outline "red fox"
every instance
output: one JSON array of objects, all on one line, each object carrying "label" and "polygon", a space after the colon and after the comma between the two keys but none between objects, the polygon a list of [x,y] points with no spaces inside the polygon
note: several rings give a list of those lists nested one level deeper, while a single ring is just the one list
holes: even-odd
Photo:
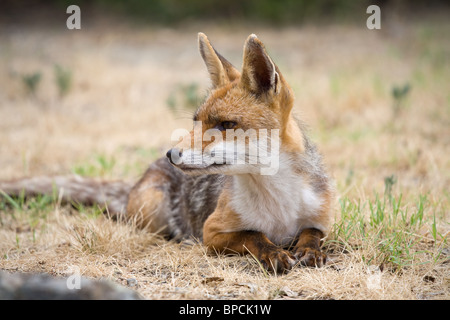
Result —
[{"label": "red fox", "polygon": [[127,218],[138,220],[141,227],[177,240],[193,237],[201,240],[214,253],[253,254],[268,271],[281,272],[289,270],[296,264],[321,267],[326,261],[326,256],[321,250],[321,242],[327,233],[334,193],[330,180],[323,167],[321,157],[305,133],[304,126],[291,114],[294,98],[292,90],[279,70],[267,53],[262,42],[253,34],[248,37],[244,45],[243,64],[241,73],[214,49],[205,34],[198,33],[199,49],[210,76],[212,87],[205,101],[194,114],[194,128],[184,136],[178,144],[150,166],[141,179],[133,186],[120,182],[107,182],[78,177],[31,178],[0,183],[0,189],[9,194],[24,194],[51,193],[55,187],[68,199],[86,204],[106,204],[109,213],[125,214]]}]

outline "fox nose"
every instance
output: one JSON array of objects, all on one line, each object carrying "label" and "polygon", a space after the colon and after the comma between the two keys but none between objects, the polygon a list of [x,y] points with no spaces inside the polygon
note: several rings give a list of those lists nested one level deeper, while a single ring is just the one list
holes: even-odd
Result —
[{"label": "fox nose", "polygon": [[172,164],[177,164],[179,161],[179,159],[182,155],[182,153],[180,149],[176,148],[171,148],[173,149],[168,150],[166,154],[166,156]]}]

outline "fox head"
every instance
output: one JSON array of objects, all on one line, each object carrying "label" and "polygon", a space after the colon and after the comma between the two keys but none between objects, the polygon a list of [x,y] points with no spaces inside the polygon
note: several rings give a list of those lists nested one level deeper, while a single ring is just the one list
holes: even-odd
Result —
[{"label": "fox head", "polygon": [[244,47],[242,72],[240,72],[227,60],[215,50],[204,33],[198,33],[199,50],[208,70],[212,84],[211,90],[207,98],[194,114],[194,129],[183,136],[181,142],[167,152],[167,156],[172,164],[189,174],[211,174],[216,173],[229,174],[252,173],[272,174],[276,172],[273,161],[277,162],[281,153],[303,152],[303,141],[300,129],[291,114],[294,98],[290,87],[277,67],[267,53],[262,42],[253,34],[247,38]]}]

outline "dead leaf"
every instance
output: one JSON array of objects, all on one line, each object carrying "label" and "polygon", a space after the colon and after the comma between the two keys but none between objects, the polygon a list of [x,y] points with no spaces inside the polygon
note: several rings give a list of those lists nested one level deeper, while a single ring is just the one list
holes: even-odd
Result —
[{"label": "dead leaf", "polygon": [[220,277],[206,277],[206,278],[202,280],[202,284],[207,284],[213,282],[224,281],[224,278]]},{"label": "dead leaf", "polygon": [[244,283],[237,283],[238,286],[245,286],[249,288],[250,289],[250,293],[253,293],[257,291],[258,287],[256,284],[248,282]]},{"label": "dead leaf", "polygon": [[295,297],[299,296],[297,295],[299,294],[293,291],[288,287],[286,286],[284,286],[280,288],[279,293],[280,296]]}]

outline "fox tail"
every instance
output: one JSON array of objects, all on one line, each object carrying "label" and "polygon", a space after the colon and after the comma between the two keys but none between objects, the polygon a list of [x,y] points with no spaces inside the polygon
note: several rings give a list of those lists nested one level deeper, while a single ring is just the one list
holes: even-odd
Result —
[{"label": "fox tail", "polygon": [[105,181],[73,175],[74,176],[58,176],[50,177],[46,176],[18,179],[6,181],[0,181],[0,195],[19,196],[30,197],[40,195],[53,195],[59,200],[66,202],[80,204],[88,206],[97,205],[104,207],[111,216],[116,217],[125,213],[129,193],[133,185],[120,181]]}]

